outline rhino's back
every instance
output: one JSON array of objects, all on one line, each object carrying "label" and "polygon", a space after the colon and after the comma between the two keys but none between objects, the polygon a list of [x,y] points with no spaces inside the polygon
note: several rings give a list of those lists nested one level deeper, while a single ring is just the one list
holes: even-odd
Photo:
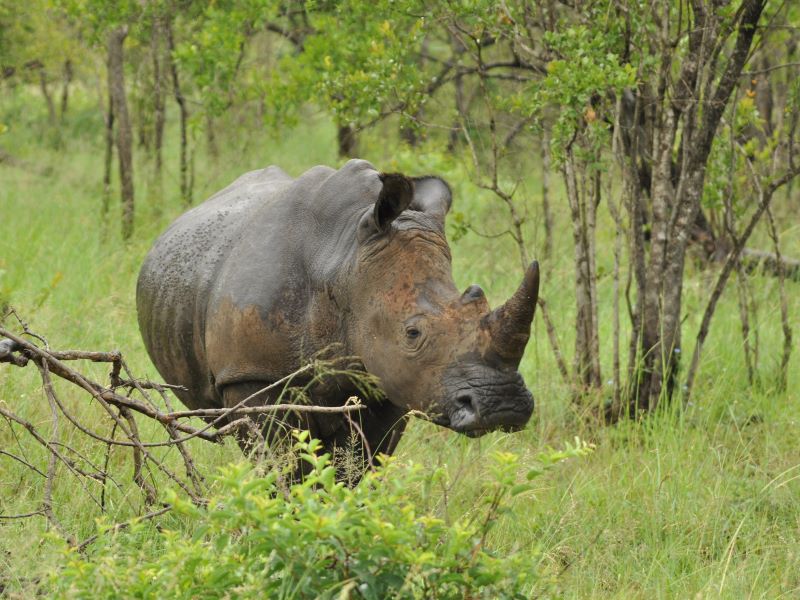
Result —
[{"label": "rhino's back", "polygon": [[264,204],[280,199],[281,191],[293,180],[276,166],[245,174],[207,201],[179,217],[155,243],[141,269],[137,286],[137,309],[140,328],[148,353],[166,382],[185,386],[189,391],[177,394],[189,408],[215,405],[219,403],[209,378],[205,352],[205,318],[209,292],[214,284],[219,270],[241,234],[242,229]]}]

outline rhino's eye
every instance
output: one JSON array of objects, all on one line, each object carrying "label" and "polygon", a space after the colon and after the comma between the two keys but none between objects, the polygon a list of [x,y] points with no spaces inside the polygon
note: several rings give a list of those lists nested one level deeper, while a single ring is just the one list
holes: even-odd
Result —
[{"label": "rhino's eye", "polygon": [[406,335],[409,340],[415,340],[419,338],[421,334],[420,330],[417,328],[412,326],[407,328],[406,329]]}]

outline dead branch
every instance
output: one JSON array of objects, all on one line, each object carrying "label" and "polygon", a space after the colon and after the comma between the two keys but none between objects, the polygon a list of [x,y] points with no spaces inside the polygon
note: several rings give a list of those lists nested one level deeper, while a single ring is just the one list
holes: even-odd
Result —
[{"label": "dead branch", "polygon": [[740,261],[745,271],[749,273],[760,271],[761,273],[798,282],[800,282],[800,260],[791,259],[779,254],[750,248],[743,248],[740,257]]},{"label": "dead branch", "polygon": [[[43,515],[69,544],[82,550],[101,535],[96,534],[79,543],[57,518],[53,495],[61,464],[79,483],[86,494],[104,513],[106,509],[106,483],[109,479],[122,492],[121,484],[109,474],[110,451],[117,446],[131,449],[133,461],[133,481],[141,491],[144,507],[155,504],[159,497],[155,475],[160,472],[179,487],[197,505],[205,502],[205,477],[198,469],[186,442],[194,438],[219,444],[227,437],[254,426],[251,416],[291,412],[302,413],[341,413],[345,416],[365,408],[356,396],[351,397],[344,406],[336,407],[283,403],[266,406],[248,406],[249,402],[276,388],[284,391],[301,377],[318,378],[329,362],[317,360],[252,394],[234,406],[220,409],[174,410],[167,392],[182,387],[138,379],[131,372],[120,351],[103,352],[76,350],[52,350],[44,336],[36,335],[12,308],[8,314],[15,316],[22,330],[19,334],[0,326],[0,362],[20,367],[33,363],[37,368],[50,410],[50,433],[41,433],[36,425],[0,403],[0,416],[6,420],[13,436],[18,439],[15,429],[21,426],[46,452],[46,467],[39,467],[22,452],[22,456],[0,449],[0,456],[9,458],[44,479],[42,502],[37,509],[19,514],[0,515],[1,520],[22,519]],[[103,435],[82,421],[59,396],[53,377],[61,379],[76,387],[102,408],[113,424],[110,435]],[[62,442],[62,417],[84,435],[106,446],[102,469],[84,454]],[[112,364],[108,385],[104,385],[68,365],[68,361],[87,361]],[[150,451],[159,447],[174,447],[180,452],[186,475],[180,477]],[[169,438],[162,441],[144,441],[137,417],[157,422]],[[172,507],[166,506],[130,521],[114,525],[109,531],[118,531],[137,521],[154,518],[168,512]],[[88,480],[101,485],[99,500],[89,488]],[[191,418],[201,418],[207,423],[200,428],[189,423]]]}]

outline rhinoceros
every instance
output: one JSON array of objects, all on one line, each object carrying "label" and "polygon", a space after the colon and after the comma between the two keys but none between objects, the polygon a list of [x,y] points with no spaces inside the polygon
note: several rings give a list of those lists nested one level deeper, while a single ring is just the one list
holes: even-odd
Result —
[{"label": "rhinoceros", "polygon": [[[317,165],[295,179],[274,166],[244,174],[213,197],[182,215],[159,237],[145,259],[137,284],[138,323],[149,355],[165,381],[185,387],[175,393],[189,409],[231,407],[302,366],[307,360],[332,347],[338,355],[357,357],[356,367],[376,378],[380,392],[354,417],[338,414],[289,414],[271,419],[308,431],[330,451],[368,452],[369,460],[394,451],[411,411],[425,413],[437,424],[474,437],[496,429],[516,430],[524,426],[533,412],[533,399],[517,369],[529,337],[539,287],[539,264],[532,262],[515,294],[503,305],[491,311],[483,290],[475,284],[459,294],[452,279],[451,254],[445,235],[445,217],[452,203],[449,184],[436,176],[414,177],[378,172],[368,161],[351,160],[338,170]],[[335,378],[310,390],[313,405],[337,406],[357,391],[351,378]],[[264,405],[278,401],[278,388],[251,399],[249,404]],[[353,448],[352,421],[357,419],[361,435]]]}]

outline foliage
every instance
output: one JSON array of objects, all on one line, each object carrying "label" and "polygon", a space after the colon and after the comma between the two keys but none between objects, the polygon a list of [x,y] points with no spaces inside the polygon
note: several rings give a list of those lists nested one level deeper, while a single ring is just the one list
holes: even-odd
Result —
[{"label": "foliage", "polygon": [[233,594],[239,598],[363,598],[379,600],[392,598],[523,598],[536,582],[537,553],[532,548],[517,548],[506,554],[497,554],[486,539],[495,520],[511,508],[511,499],[532,489],[529,482],[563,459],[587,455],[590,447],[579,441],[561,451],[549,451],[540,456],[540,467],[529,470],[524,483],[518,483],[519,458],[511,453],[495,453],[492,482],[485,489],[485,505],[471,517],[449,522],[432,514],[421,514],[409,490],[445,476],[441,469],[429,472],[417,465],[388,461],[353,490],[335,481],[335,468],[328,454],[318,455],[319,442],[297,433],[296,450],[313,468],[305,480],[283,491],[277,471],[259,477],[248,464],[231,465],[221,470],[216,480],[217,491],[206,507],[197,507],[175,495],[170,500],[176,513],[195,530],[190,539],[178,529],[161,530],[148,545],[137,544],[147,527],[143,522],[128,532],[105,540],[86,558],[67,550],[64,568],[52,577],[60,596],[116,597],[120,594],[133,597],[218,598]]},{"label": "foliage", "polygon": [[535,106],[558,108],[558,114],[552,126],[553,157],[557,163],[564,159],[564,149],[575,137],[578,132],[583,132],[589,147],[585,160],[599,160],[604,146],[610,138],[608,123],[613,121],[613,100],[626,88],[637,84],[635,68],[631,63],[623,64],[618,52],[621,41],[618,32],[608,31],[602,36],[597,30],[581,25],[557,32],[546,32],[544,39],[558,57],[547,64],[547,74],[540,83],[533,88],[531,103]]},{"label": "foliage", "polygon": [[260,87],[253,78],[236,81],[238,75],[248,39],[257,31],[263,28],[268,21],[276,16],[278,3],[273,0],[253,0],[245,2],[219,2],[192,5],[193,12],[181,15],[180,22],[187,31],[183,41],[176,46],[175,56],[184,73],[191,78],[206,110],[213,115],[219,115],[236,99],[247,99],[252,87]]},{"label": "foliage", "polygon": [[0,0],[0,66],[4,69],[13,69],[25,80],[36,81],[32,74],[43,68],[50,78],[60,69],[65,59],[77,64],[89,60],[79,39],[79,26],[62,7],[60,0],[33,0],[29,2],[21,3],[10,0]]},{"label": "foliage", "polygon": [[414,113],[426,99],[424,91],[428,82],[419,67],[419,52],[424,32],[425,19],[403,11],[405,4],[382,0],[376,4],[350,0],[330,7],[323,4],[310,3],[310,26],[312,33],[304,39],[301,52],[294,55],[286,54],[271,78],[271,93],[266,100],[278,115],[287,105],[294,105],[311,100],[328,108],[338,123],[364,125],[376,121],[386,112]]}]

